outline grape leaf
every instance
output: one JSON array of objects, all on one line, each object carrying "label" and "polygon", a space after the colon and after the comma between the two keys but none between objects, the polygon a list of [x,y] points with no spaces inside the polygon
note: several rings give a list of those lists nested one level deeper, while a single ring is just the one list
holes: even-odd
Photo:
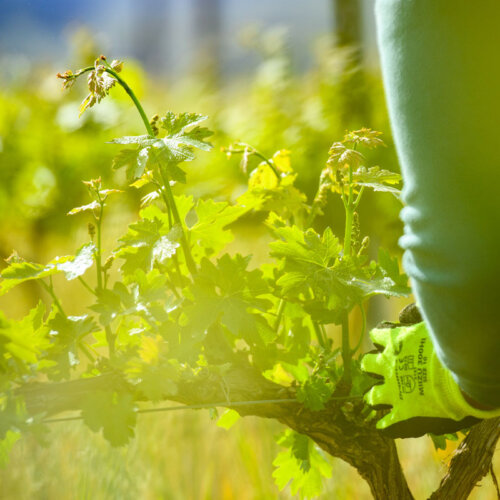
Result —
[{"label": "grape leaf", "polygon": [[355,145],[359,144],[371,149],[375,148],[379,146],[385,145],[383,141],[379,138],[382,133],[368,128],[364,127],[358,130],[348,132],[344,136],[343,142],[348,144]]},{"label": "grape leaf", "polygon": [[0,295],[2,295],[19,284],[29,280],[35,280],[50,276],[58,273],[59,271],[55,265],[49,265],[45,266],[40,264],[23,261],[24,262],[14,262],[1,272],[0,276],[3,278],[0,284]]},{"label": "grape leaf", "polygon": [[[297,216],[304,211],[307,197],[293,185],[297,174],[292,174],[282,175],[279,180],[267,163],[261,163],[252,173],[249,179],[249,190],[238,198],[238,204],[245,206],[252,210],[273,212],[286,219]],[[286,169],[288,164],[286,157],[279,157],[278,155],[277,159],[282,168]]]},{"label": "grape leaf", "polygon": [[402,179],[400,174],[392,171],[381,169],[377,166],[368,168],[361,166],[352,174],[354,183],[365,183],[388,184],[392,185],[400,183]]},{"label": "grape leaf", "polygon": [[278,442],[287,448],[287,450],[280,452],[273,463],[276,468],[272,474],[279,489],[282,490],[289,484],[292,495],[299,493],[300,498],[315,498],[322,492],[322,484],[323,478],[327,478],[331,476],[331,468],[321,452],[308,437],[301,435],[290,430],[288,430],[283,433]]},{"label": "grape leaf", "polygon": [[92,211],[97,210],[100,208],[100,204],[96,201],[94,201],[89,204],[73,208],[66,214],[68,215],[72,215],[87,211]]},{"label": "grape leaf", "polygon": [[149,158],[149,148],[143,147],[135,150],[127,149],[121,151],[113,158],[112,168],[116,170],[125,167],[126,171],[127,179],[134,179],[139,178],[144,174]]},{"label": "grape leaf", "polygon": [[217,422],[217,426],[228,430],[235,425],[236,422],[241,418],[240,414],[236,411],[231,409],[227,409],[219,418]]},{"label": "grape leaf", "polygon": [[149,206],[140,211],[140,217],[139,221],[130,225],[127,232],[120,240],[122,244],[115,252],[115,256],[125,261],[120,270],[124,276],[132,275],[138,268],[149,271],[157,264],[164,265],[176,253],[181,235],[180,227],[174,225],[170,230],[170,223],[167,215],[155,206]]},{"label": "grape leaf", "polygon": [[208,129],[196,126],[207,117],[192,113],[184,113],[177,115],[169,111],[166,116],[160,120],[160,125],[167,132],[163,138],[146,135],[136,136],[128,136],[114,139],[109,143],[120,144],[138,144],[138,150],[122,150],[115,158],[113,162],[113,169],[127,167],[127,179],[134,180],[141,177],[147,168],[152,169],[156,167],[162,170],[170,180],[186,183],[186,173],[177,165],[184,161],[194,160],[193,148],[209,151],[213,146],[204,140],[212,134]]},{"label": "grape leaf", "polygon": [[92,317],[88,315],[76,316],[64,316],[57,310],[53,310],[48,320],[47,324],[50,329],[49,336],[51,343],[51,349],[45,358],[53,362],[44,370],[52,380],[59,380],[69,378],[71,371],[79,365],[78,349],[80,341],[89,334],[99,330]]},{"label": "grape leaf", "polygon": [[368,187],[374,190],[374,191],[383,192],[387,192],[392,194],[398,199],[400,199],[401,195],[401,190],[398,189],[391,186],[389,186],[379,183],[358,183],[359,186],[363,186]]},{"label": "grape leaf", "polygon": [[430,433],[428,435],[431,439],[433,443],[435,450],[446,450],[447,446],[447,441],[456,441],[458,440],[458,436],[456,433],[440,435],[437,435]]},{"label": "grape leaf", "polygon": [[[315,298],[313,302],[317,305],[325,301],[332,306],[337,306],[341,303],[340,295],[345,292],[345,286],[338,278],[333,266],[338,259],[341,249],[338,239],[334,237],[330,229],[326,229],[322,237],[310,228],[305,233],[295,226],[288,227],[283,225],[281,219],[275,219],[270,221],[274,231],[282,239],[277,241],[270,243],[271,255],[284,261],[283,271],[277,282],[278,286],[282,287],[283,293],[297,298],[302,295],[308,297],[312,289]],[[349,302],[345,301],[344,306],[349,308]]]},{"label": "grape leaf", "polygon": [[[152,248],[151,257],[151,263],[152,267],[155,263],[163,264],[175,254],[177,248],[181,245],[172,236],[168,236],[164,235],[159,238],[155,243]],[[179,238],[174,230],[175,238]]]},{"label": "grape leaf", "polygon": [[67,280],[69,281],[81,276],[92,266],[96,249],[95,245],[92,243],[88,243],[79,249],[74,257],[69,258],[65,261],[56,264],[57,268],[64,273]]},{"label": "grape leaf", "polygon": [[12,356],[19,361],[27,363],[36,363],[43,351],[47,350],[50,346],[50,342],[48,339],[48,331],[43,322],[43,317],[45,313],[45,307],[43,303],[39,302],[38,306],[32,309],[25,317],[18,321],[9,320],[0,312],[0,366],[4,365],[9,357]]},{"label": "grape leaf", "polygon": [[270,243],[271,256],[292,260],[296,262],[315,265],[321,267],[328,267],[341,251],[341,247],[338,240],[333,234],[330,228],[325,229],[322,238],[312,229],[308,229],[305,233],[296,226],[283,226],[279,227],[275,224],[274,231],[283,240]]},{"label": "grape leaf", "polygon": [[378,269],[381,276],[388,277],[395,284],[394,289],[403,295],[407,295],[412,291],[408,286],[408,276],[404,273],[400,272],[398,257],[391,257],[388,251],[380,247],[378,254]]},{"label": "grape leaf", "polygon": [[21,437],[21,433],[17,431],[8,430],[5,435],[0,441],[0,468],[6,467],[9,462],[9,456],[10,452],[14,445]]},{"label": "grape leaf", "polygon": [[297,389],[297,399],[301,402],[308,408],[314,411],[318,411],[324,408],[326,403],[333,393],[334,388],[332,384],[325,383],[327,382],[318,376],[307,380]]},{"label": "grape leaf", "polygon": [[286,173],[292,172],[293,170],[291,166],[291,160],[290,158],[291,154],[289,150],[283,149],[276,152],[273,156],[272,160],[277,169],[281,172]]},{"label": "grape leaf", "polygon": [[279,179],[271,168],[267,163],[264,162],[259,165],[251,172],[248,183],[249,189],[261,188],[264,189],[273,189],[279,186]]},{"label": "grape leaf", "polygon": [[96,432],[102,429],[104,437],[109,441],[112,446],[122,446],[128,443],[130,439],[134,436],[134,428],[136,421],[136,414],[134,410],[133,398],[131,394],[126,394],[114,392],[97,391],[86,396],[82,403],[82,415],[84,422],[88,425],[90,429]]},{"label": "grape leaf", "polygon": [[142,147],[148,146],[152,145],[157,142],[158,139],[149,135],[141,135],[137,136],[126,136],[119,138],[113,139],[107,143],[126,145],[132,144],[136,144]]},{"label": "grape leaf", "polygon": [[275,333],[269,326],[263,317],[253,312],[255,310],[267,310],[270,305],[268,301],[259,297],[269,292],[267,284],[262,278],[262,274],[259,270],[247,271],[249,260],[238,254],[232,258],[226,253],[214,264],[204,257],[201,261],[199,273],[195,276],[193,285],[188,288],[192,299],[191,304],[186,306],[184,310],[188,323],[186,327],[190,335],[196,336],[201,339],[208,328],[216,322],[225,326],[232,334],[245,340],[250,346],[255,345],[263,346],[275,339]]},{"label": "grape leaf", "polygon": [[[132,316],[138,316],[153,324],[164,319],[164,310],[161,306],[157,307],[157,302],[162,303],[166,297],[166,276],[155,269],[146,273],[141,269],[135,269],[134,272],[126,276],[126,280],[128,287],[122,282],[116,282],[111,290],[100,290],[97,295],[97,302],[89,308],[100,315],[100,322],[104,325],[108,325],[119,316],[125,318]],[[173,307],[170,303],[168,307]]]},{"label": "grape leaf", "polygon": [[95,247],[93,243],[89,243],[80,248],[75,256],[71,256],[57,257],[44,266],[44,265],[24,261],[11,263],[8,267],[1,272],[0,275],[3,279],[0,283],[0,295],[2,295],[19,284],[29,280],[36,280],[51,276],[60,272],[64,272],[67,280],[72,280],[84,274],[87,269],[93,264],[93,254],[95,251]]},{"label": "grape leaf", "polygon": [[137,387],[150,401],[159,401],[169,396],[177,395],[178,391],[177,385],[175,380],[177,379],[175,371],[173,367],[166,364],[160,366],[152,364],[142,363],[136,369],[133,373],[134,377],[138,377]]},{"label": "grape leaf", "polygon": [[[205,141],[206,138],[211,136],[212,132],[206,128],[195,126],[207,119],[207,117],[196,113],[182,113],[177,115],[169,111],[166,116],[160,119],[160,126],[167,131],[167,135],[164,141],[165,145],[169,148],[175,147],[179,144],[191,146],[208,152],[212,147],[210,143]],[[195,127],[190,130],[186,130],[191,127]]]},{"label": "grape leaf", "polygon": [[342,311],[350,309],[372,295],[380,294],[397,296],[408,295],[407,277],[399,274],[398,264],[382,253],[382,263],[378,269],[376,265],[362,267],[362,260],[353,258],[349,260],[339,259],[341,245],[328,228],[321,237],[310,228],[305,233],[295,226],[286,227],[281,219],[273,217],[268,221],[276,235],[281,236],[281,241],[271,242],[270,247],[272,256],[283,259],[282,271],[277,283],[286,297],[303,303],[306,311],[311,315],[313,320],[323,323],[339,323]]},{"label": "grape leaf", "polygon": [[237,205],[233,206],[225,202],[215,202],[212,200],[203,200],[199,199],[195,209],[197,220],[188,230],[188,235],[190,242],[193,246],[192,252],[194,260],[198,261],[205,256],[215,255],[227,245],[233,238],[232,232],[225,228],[247,212],[248,208]]}]

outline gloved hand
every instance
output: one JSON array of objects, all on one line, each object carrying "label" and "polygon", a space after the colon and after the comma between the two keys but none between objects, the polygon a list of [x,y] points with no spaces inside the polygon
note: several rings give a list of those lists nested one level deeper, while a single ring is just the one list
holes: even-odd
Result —
[{"label": "gloved hand", "polygon": [[451,372],[442,365],[435,352],[425,324],[422,322],[414,325],[391,328],[374,329],[370,332],[370,336],[377,349],[377,353],[367,353],[360,364],[362,370],[381,380],[365,394],[364,400],[376,409],[391,409],[388,413],[377,422],[377,428],[390,437],[417,437],[427,433],[441,434],[454,432],[472,425],[483,419],[500,415],[500,409],[489,411],[480,410],[471,406],[464,398],[459,387],[452,377]]}]

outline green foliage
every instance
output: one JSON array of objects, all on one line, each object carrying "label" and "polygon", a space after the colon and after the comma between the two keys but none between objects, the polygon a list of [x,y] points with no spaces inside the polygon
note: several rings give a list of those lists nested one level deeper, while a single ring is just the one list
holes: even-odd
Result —
[{"label": "green foliage", "polygon": [[248,271],[249,257],[245,258],[238,254],[232,258],[226,253],[215,264],[205,258],[201,262],[199,273],[194,280],[187,293],[188,301],[184,311],[190,336],[200,336],[214,324],[219,324],[224,326],[230,334],[245,341],[249,346],[263,347],[274,339],[275,333],[270,327],[268,323],[257,311],[265,311],[270,308],[272,302],[262,297],[270,291],[259,270]]},{"label": "green foliage", "polygon": [[0,371],[3,376],[8,375],[12,376],[15,375],[15,379],[19,378],[29,372],[30,365],[36,364],[44,351],[49,348],[48,330],[44,324],[45,306],[41,303],[33,309],[20,321],[9,320],[0,312]]},{"label": "green foliage", "polygon": [[334,388],[333,384],[325,381],[325,379],[318,377],[311,377],[304,382],[297,390],[297,399],[308,408],[314,411],[318,411],[324,409],[325,405],[332,395]]},{"label": "green foliage", "polygon": [[[26,416],[16,392],[18,386],[38,379],[41,374],[55,381],[113,373],[125,383],[118,389],[96,392],[81,400],[83,422],[116,446],[126,444],[133,435],[137,401],[157,401],[178,395],[183,383],[206,370],[218,375],[223,385],[225,373],[242,359],[275,381],[286,375],[298,401],[313,412],[325,408],[342,379],[345,393],[358,397],[368,382],[359,371],[345,326],[349,313],[374,295],[401,296],[410,292],[396,259],[380,249],[378,262],[367,258],[367,240],[361,238],[354,218],[365,187],[393,186],[400,176],[374,167],[365,167],[366,159],[355,147],[374,148],[382,143],[378,133],[365,128],[348,133],[341,143],[334,143],[312,204],[299,186],[300,173],[293,168],[292,152],[282,149],[270,157],[241,141],[225,149],[230,156],[241,155],[243,170],[248,172],[247,189],[234,203],[218,198],[199,198],[175,192],[193,173],[185,164],[195,159],[195,150],[210,151],[210,130],[199,126],[207,117],[193,113],[168,114],[148,120],[134,93],[117,73],[122,64],[108,63],[101,57],[94,66],[61,75],[67,87],[88,72],[89,95],[82,105],[82,111],[99,102],[116,82],[125,88],[138,110],[146,128],[145,135],[124,136],[110,142],[131,147],[120,151],[113,161],[113,169],[125,169],[128,183],[135,188],[149,188],[140,212],[108,254],[103,248],[102,235],[110,194],[123,195],[120,189],[104,189],[101,178],[85,182],[92,202],[73,208],[68,214],[91,217],[90,238],[73,256],[57,257],[45,265],[28,262],[14,256],[1,274],[0,290],[2,294],[27,281],[36,281],[49,293],[53,305],[47,312],[41,303],[19,322],[0,316],[1,409],[11,422],[2,431],[7,449]],[[278,456],[274,476],[281,489],[291,481],[291,491],[310,498],[320,493],[322,477],[328,477],[330,468],[315,445],[306,437],[287,430],[280,442],[289,449]],[[269,261],[263,264],[230,249],[232,226],[244,218],[260,220],[269,233]],[[77,279],[92,296],[88,315],[68,316],[52,277],[58,273],[68,281]],[[345,228],[343,239],[328,227],[318,231],[314,222],[327,206],[328,195],[340,194],[344,206]],[[344,333],[342,344],[334,347],[328,327],[341,324]],[[218,424],[228,429],[237,419],[237,412],[231,411],[223,415]],[[92,268],[97,284],[89,286],[86,273]]]},{"label": "green foliage", "polygon": [[21,433],[9,430],[3,439],[0,439],[0,467],[4,467],[7,465],[9,458],[9,454],[11,450],[14,445],[21,437]]},{"label": "green foliage", "polygon": [[[193,149],[200,149],[208,152],[213,146],[204,140],[213,134],[206,128],[197,126],[208,117],[193,113],[184,113],[177,115],[169,111],[166,116],[159,120],[160,126],[167,132],[163,138],[155,138],[150,135],[130,136],[113,139],[110,143],[126,145],[138,145],[136,150],[122,150],[115,158],[113,162],[113,168],[118,169],[126,166],[127,178],[131,181],[142,177],[146,169],[153,170],[157,167],[172,180],[186,184],[186,173],[177,165],[184,161],[192,161],[195,157]],[[161,185],[161,177],[158,181]]]},{"label": "green foliage", "polygon": [[273,474],[276,484],[282,491],[288,484],[293,495],[300,493],[300,498],[315,498],[322,492],[322,479],[327,478],[331,476],[331,469],[321,450],[306,436],[287,429],[278,440],[279,444],[287,448],[286,450],[279,453],[273,463],[276,468]]},{"label": "green foliage", "polygon": [[15,261],[2,271],[0,275],[3,279],[0,285],[0,294],[3,294],[18,285],[29,280],[37,280],[48,277],[58,273],[63,272],[68,281],[75,279],[83,275],[93,264],[93,257],[95,250],[95,246],[92,242],[81,247],[74,256],[57,257],[44,266],[44,265],[22,261]]},{"label": "green foliage", "polygon": [[112,393],[102,391],[98,391],[94,393],[86,396],[82,404],[82,416],[85,423],[95,432],[97,432],[102,429],[103,435],[113,446],[121,446],[127,443],[134,434],[133,428],[136,422],[136,414],[134,410],[133,397],[129,394]]},{"label": "green foliage", "polygon": [[221,427],[227,430],[234,426],[237,421],[241,418],[238,412],[234,410],[228,409],[221,415],[217,421],[217,426]]},{"label": "green foliage", "polygon": [[447,446],[447,441],[456,441],[459,439],[457,434],[453,433],[451,434],[438,435],[432,434],[428,434],[431,439],[433,443],[435,450],[446,450]]}]

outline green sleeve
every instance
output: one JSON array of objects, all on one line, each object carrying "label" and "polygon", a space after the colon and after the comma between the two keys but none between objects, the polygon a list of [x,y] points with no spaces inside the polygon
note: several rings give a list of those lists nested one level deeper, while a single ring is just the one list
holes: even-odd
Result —
[{"label": "green sleeve", "polygon": [[473,1],[467,0],[376,0],[377,31],[385,89],[394,137],[404,179],[403,199],[405,206],[400,214],[406,229],[399,243],[405,251],[403,264],[411,279],[413,289],[431,334],[438,356],[464,391],[479,402],[500,407],[500,175],[500,0]]}]

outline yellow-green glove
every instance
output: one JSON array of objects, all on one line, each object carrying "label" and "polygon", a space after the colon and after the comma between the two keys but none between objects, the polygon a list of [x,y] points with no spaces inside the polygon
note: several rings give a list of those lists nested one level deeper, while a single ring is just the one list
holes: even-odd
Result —
[{"label": "yellow-green glove", "polygon": [[380,379],[380,383],[372,387],[365,396],[365,402],[377,409],[390,408],[389,412],[377,422],[377,428],[392,437],[416,437],[428,433],[441,434],[454,432],[477,423],[481,419],[500,416],[500,410],[484,411],[473,407],[465,400],[459,387],[452,377],[451,372],[442,365],[435,352],[424,322],[413,325],[391,328],[374,329],[369,334],[378,352],[366,354],[361,363],[362,370]]}]

